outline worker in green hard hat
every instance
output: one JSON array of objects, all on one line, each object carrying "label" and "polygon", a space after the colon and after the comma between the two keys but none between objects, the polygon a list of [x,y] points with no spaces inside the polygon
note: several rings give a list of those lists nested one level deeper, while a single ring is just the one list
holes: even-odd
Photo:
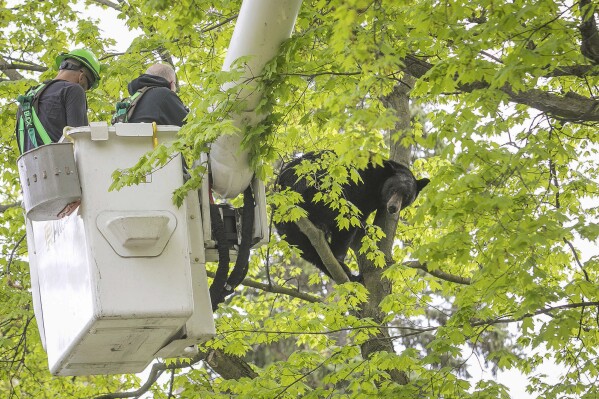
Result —
[{"label": "worker in green hard hat", "polygon": [[[84,73],[87,83],[87,90],[96,88],[98,86],[100,78],[100,63],[92,52],[86,49],[77,49],[70,52],[61,54],[56,57],[55,63],[57,68],[61,71],[71,70],[72,71]],[[76,82],[80,84],[85,82]]]},{"label": "worker in green hard hat", "polygon": [[62,136],[63,130],[67,126],[76,127],[88,125],[86,91],[96,88],[100,80],[100,63],[94,54],[86,49],[76,49],[57,56],[55,62],[58,72],[55,78],[29,89],[26,94],[18,97],[19,108],[17,113],[16,138],[20,152],[23,153],[41,145],[58,142]]}]

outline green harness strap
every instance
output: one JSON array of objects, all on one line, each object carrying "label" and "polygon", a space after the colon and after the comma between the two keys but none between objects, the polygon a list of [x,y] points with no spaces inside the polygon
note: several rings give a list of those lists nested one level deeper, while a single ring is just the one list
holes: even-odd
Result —
[{"label": "green harness strap", "polygon": [[20,117],[18,121],[18,137],[19,143],[18,141],[20,152],[23,153],[24,147],[24,121],[22,117]]},{"label": "green harness strap", "polygon": [[116,110],[111,119],[111,124],[120,123],[127,123],[132,115],[136,105],[141,99],[142,95],[154,87],[145,86],[137,91],[131,96],[127,98],[122,100],[116,104]]},{"label": "green harness strap", "polygon": [[29,89],[27,93],[23,96],[22,95],[17,98],[22,111],[18,121],[18,133],[17,131],[20,152],[23,153],[25,148],[25,131],[34,148],[42,144],[38,144],[37,135],[41,138],[43,145],[52,143],[52,141],[37,115],[36,111],[38,100],[42,93],[49,85],[44,83],[36,87]]}]

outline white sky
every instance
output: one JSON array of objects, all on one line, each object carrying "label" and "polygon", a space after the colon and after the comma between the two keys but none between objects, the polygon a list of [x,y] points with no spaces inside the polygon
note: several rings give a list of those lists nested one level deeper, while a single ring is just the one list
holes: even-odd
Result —
[{"label": "white sky", "polygon": [[116,40],[116,45],[108,50],[118,52],[125,52],[135,36],[135,32],[131,32],[124,22],[124,21],[117,18],[119,12],[113,9],[104,9],[95,5],[86,6],[78,3],[74,8],[80,10],[83,14],[92,16],[91,17],[99,20],[99,26],[105,36],[109,37]]}]

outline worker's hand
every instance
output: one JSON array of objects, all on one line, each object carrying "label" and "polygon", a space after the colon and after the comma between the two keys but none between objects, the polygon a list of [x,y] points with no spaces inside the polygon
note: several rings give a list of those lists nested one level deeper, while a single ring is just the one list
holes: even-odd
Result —
[{"label": "worker's hand", "polygon": [[70,203],[57,215],[59,219],[70,215],[78,208],[82,201],[78,200],[77,201]]}]

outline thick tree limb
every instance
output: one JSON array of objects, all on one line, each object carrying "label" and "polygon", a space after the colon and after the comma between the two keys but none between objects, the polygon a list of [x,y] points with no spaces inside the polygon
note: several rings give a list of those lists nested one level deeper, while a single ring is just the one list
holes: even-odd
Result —
[{"label": "thick tree limb", "polygon": [[559,96],[540,90],[532,90],[516,93],[511,88],[506,86],[501,90],[508,95],[512,101],[521,104],[527,105],[531,107],[550,114],[558,118],[571,121],[599,121],[599,101],[594,99],[587,98],[573,93],[568,93],[563,96]]},{"label": "thick tree limb", "polygon": [[[509,96],[510,101],[528,106],[550,114],[558,118],[571,121],[599,121],[599,100],[589,98],[571,93],[561,96],[538,89],[516,92],[510,85],[506,84],[500,90]],[[411,75],[417,78],[423,77],[429,70],[433,68],[432,64],[413,56],[408,56],[403,61],[405,66],[404,70]],[[459,85],[458,90],[465,92],[471,92],[475,90],[488,88],[491,86],[486,82],[474,82],[469,84]],[[566,68],[562,68],[555,71],[565,72]]]},{"label": "thick tree limb", "polygon": [[433,68],[433,65],[426,61],[413,55],[409,55],[401,61],[404,65],[404,70],[411,75],[416,78],[420,78],[426,74],[429,70]]},{"label": "thick tree limb", "polygon": [[[322,299],[317,297],[300,291],[296,289],[290,288],[285,287],[277,285],[271,285],[262,283],[246,278],[241,282],[241,286],[242,285],[268,292],[287,295],[293,297],[298,298],[310,302],[315,303],[322,302]],[[207,271],[207,275],[214,279],[215,273]]]},{"label": "thick tree limb", "polygon": [[[23,64],[8,63],[5,61],[0,64],[0,71],[7,73],[11,72],[19,74],[15,70],[23,70],[39,72],[43,72],[47,70],[47,68],[42,66]],[[12,79],[15,80],[17,79]]]},{"label": "thick tree limb", "polygon": [[570,66],[563,66],[556,69],[544,76],[548,78],[553,77],[568,76],[572,76],[581,78],[587,76],[598,76],[599,72],[595,66],[591,65],[574,65]]},{"label": "thick tree limb", "polygon": [[252,369],[250,365],[241,358],[236,356],[229,355],[220,350],[210,350],[205,357],[206,363],[224,379],[233,379],[237,380],[246,377],[251,379],[255,378],[259,375]]},{"label": "thick tree limb", "polygon": [[[558,118],[571,121],[599,121],[599,100],[582,96],[572,93],[568,93],[562,96],[545,91],[536,89],[517,92],[507,84],[499,89],[509,96],[510,101],[528,106],[550,114]],[[548,73],[545,77],[575,76],[580,78],[590,75],[595,76],[599,74],[599,69],[592,65],[574,65],[560,67]],[[415,56],[408,56],[402,60],[404,66],[403,71],[417,78],[422,78],[434,65]],[[458,90],[462,92],[470,92],[477,90],[489,88],[491,84],[481,81],[459,85]],[[322,75],[359,75],[362,71],[355,71],[342,73],[329,71],[316,73],[293,73],[287,75],[297,75],[311,77]],[[381,100],[385,103],[391,96]],[[394,106],[385,104],[392,109]]]},{"label": "thick tree limb", "polygon": [[338,284],[349,282],[349,278],[333,254],[326,239],[324,232],[313,225],[306,217],[301,217],[296,223],[302,233],[306,235],[321,258],[325,266],[331,275],[334,281]]}]

